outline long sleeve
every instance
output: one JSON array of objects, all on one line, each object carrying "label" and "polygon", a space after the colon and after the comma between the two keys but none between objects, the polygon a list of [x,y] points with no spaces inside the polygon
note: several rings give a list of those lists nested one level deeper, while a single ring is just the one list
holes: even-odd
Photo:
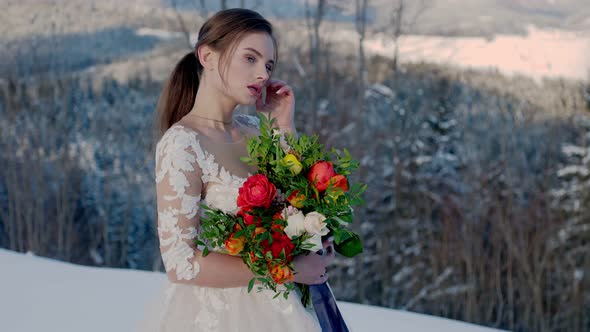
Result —
[{"label": "long sleeve", "polygon": [[197,161],[196,148],[198,144],[196,135],[179,128],[170,128],[156,145],[156,181],[158,225],[157,229],[160,243],[160,249],[165,269],[171,281],[188,280],[194,279],[200,271],[199,259],[201,255],[197,255],[198,249],[194,241],[197,236],[197,229],[199,222],[199,207],[203,185],[202,178],[202,171]]}]

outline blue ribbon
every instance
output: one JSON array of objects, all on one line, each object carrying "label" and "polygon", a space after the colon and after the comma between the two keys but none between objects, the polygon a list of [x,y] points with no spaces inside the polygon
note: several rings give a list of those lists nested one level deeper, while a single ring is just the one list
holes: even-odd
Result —
[{"label": "blue ribbon", "polygon": [[314,309],[319,321],[323,332],[349,332],[348,328],[339,310],[334,296],[327,281],[326,283],[315,285],[310,285],[310,293]]}]

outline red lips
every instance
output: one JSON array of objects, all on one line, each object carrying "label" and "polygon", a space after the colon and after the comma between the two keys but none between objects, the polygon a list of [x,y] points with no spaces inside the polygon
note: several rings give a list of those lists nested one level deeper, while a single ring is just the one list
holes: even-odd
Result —
[{"label": "red lips", "polygon": [[248,87],[250,90],[251,94],[257,96],[261,94],[262,86],[259,84],[254,84],[252,85],[248,85]]}]

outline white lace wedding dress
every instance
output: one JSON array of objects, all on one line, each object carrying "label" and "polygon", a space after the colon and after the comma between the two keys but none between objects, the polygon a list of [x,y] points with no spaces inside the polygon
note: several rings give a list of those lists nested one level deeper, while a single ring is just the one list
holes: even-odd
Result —
[{"label": "white lace wedding dress", "polygon": [[158,233],[162,258],[168,277],[166,285],[147,308],[143,319],[138,326],[139,331],[177,332],[216,331],[321,331],[315,312],[302,306],[299,295],[293,291],[286,300],[281,297],[273,299],[274,292],[267,290],[258,293],[255,287],[249,294],[246,287],[224,288],[211,288],[185,284],[202,273],[200,249],[193,243],[199,230],[199,221],[202,211],[198,204],[204,203],[209,206],[231,212],[238,212],[236,201],[239,189],[249,175],[254,173],[255,169],[239,160],[239,156],[246,156],[246,138],[257,132],[258,119],[252,116],[236,115],[233,124],[243,132],[243,139],[233,143],[222,143],[210,138],[206,133],[178,124],[173,125],[161,138],[156,147],[156,171],[158,222]]}]

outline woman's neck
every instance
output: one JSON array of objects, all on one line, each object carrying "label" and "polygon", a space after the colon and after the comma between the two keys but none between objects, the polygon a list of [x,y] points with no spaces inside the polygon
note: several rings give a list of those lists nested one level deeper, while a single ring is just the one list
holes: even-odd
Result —
[{"label": "woman's neck", "polygon": [[216,120],[220,123],[231,124],[234,111],[237,105],[237,104],[225,95],[221,93],[217,90],[212,88],[210,84],[206,84],[206,82],[202,82],[197,92],[194,105],[189,114],[208,119]]}]

